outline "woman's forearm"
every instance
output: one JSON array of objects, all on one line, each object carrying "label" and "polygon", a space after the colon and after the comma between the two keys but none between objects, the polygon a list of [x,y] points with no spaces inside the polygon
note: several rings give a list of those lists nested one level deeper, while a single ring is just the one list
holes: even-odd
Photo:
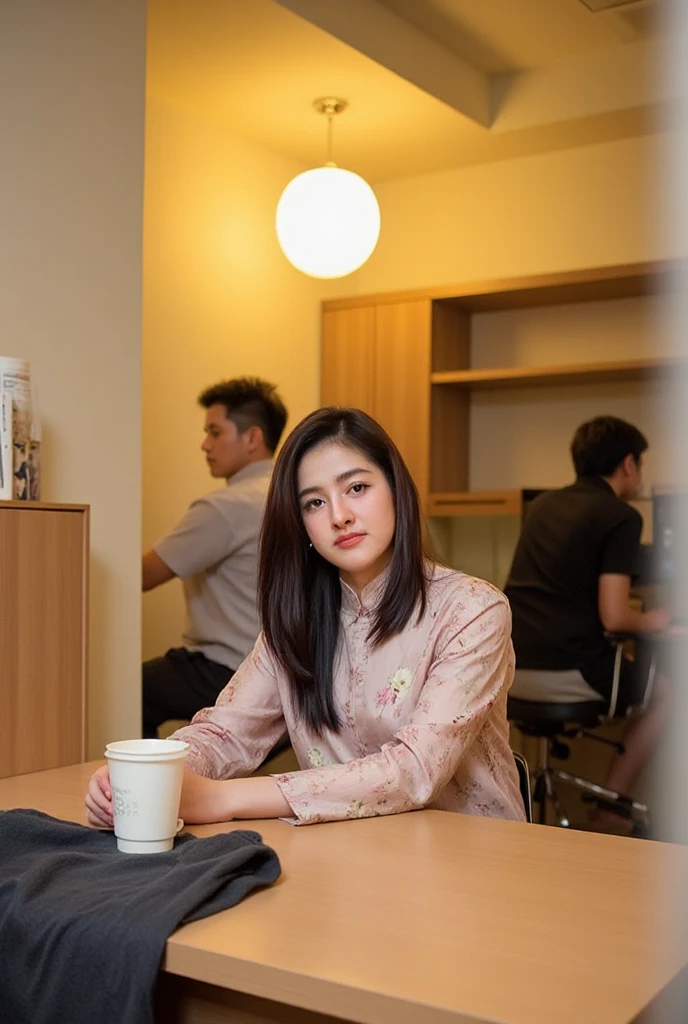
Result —
[{"label": "woman's forearm", "polygon": [[242,819],[287,817],[294,814],[272,777],[260,777],[222,781],[213,780],[185,771],[180,806],[180,815],[187,824],[198,824]]},{"label": "woman's forearm", "polygon": [[243,819],[289,817],[293,816],[293,810],[282,794],[274,779],[269,776],[232,780],[228,785],[232,787],[229,798],[233,809],[233,817]]}]

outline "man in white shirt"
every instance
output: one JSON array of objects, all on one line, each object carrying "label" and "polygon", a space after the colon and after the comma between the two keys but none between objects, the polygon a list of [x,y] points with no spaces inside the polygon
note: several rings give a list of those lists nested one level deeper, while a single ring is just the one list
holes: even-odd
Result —
[{"label": "man in white shirt", "polygon": [[209,387],[199,397],[199,404],[206,409],[204,451],[212,477],[226,479],[226,486],[193,502],[186,514],[171,532],[142,556],[142,588],[146,592],[176,577],[182,578],[187,609],[187,622],[181,646],[142,664],[143,737],[156,737],[159,725],[169,719],[189,719],[200,709],[211,705],[254,645],[260,629],[257,599],[258,541],[273,464],[273,456],[287,420],[287,410],[274,385],[257,378],[239,378]]}]

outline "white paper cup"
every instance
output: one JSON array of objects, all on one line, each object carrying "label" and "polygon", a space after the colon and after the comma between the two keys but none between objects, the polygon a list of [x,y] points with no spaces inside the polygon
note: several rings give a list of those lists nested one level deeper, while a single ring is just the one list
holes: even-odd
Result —
[{"label": "white paper cup", "polygon": [[108,744],[105,753],[108,763],[113,806],[114,830],[119,851],[130,853],[157,853],[172,850],[175,835],[184,825],[178,817],[185,759],[188,749],[188,743],[175,740],[141,739],[121,741]]}]

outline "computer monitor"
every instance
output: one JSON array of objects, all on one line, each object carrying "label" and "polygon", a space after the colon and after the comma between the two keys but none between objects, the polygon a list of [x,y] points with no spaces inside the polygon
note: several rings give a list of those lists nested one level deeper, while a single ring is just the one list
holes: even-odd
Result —
[{"label": "computer monitor", "polygon": [[665,591],[668,604],[674,621],[688,621],[688,493],[667,489],[656,489],[652,495],[653,519],[652,531],[653,535],[652,554],[653,574],[656,581]]},{"label": "computer monitor", "polygon": [[670,585],[678,582],[685,567],[686,543],[686,533],[688,526],[688,494],[671,491],[654,491],[652,497],[653,518],[652,525],[653,538],[654,568],[658,582]]}]

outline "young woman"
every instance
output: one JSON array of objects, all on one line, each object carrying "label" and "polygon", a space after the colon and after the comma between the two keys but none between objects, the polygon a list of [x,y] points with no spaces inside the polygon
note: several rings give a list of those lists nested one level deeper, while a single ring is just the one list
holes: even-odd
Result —
[{"label": "young woman", "polygon": [[[488,583],[432,563],[424,556],[419,502],[413,481],[394,443],[374,420],[359,410],[325,407],[306,417],[289,436],[277,460],[268,497],[261,546],[259,592],[264,634],[212,707],[198,713],[191,724],[174,735],[190,744],[180,812],[188,824],[244,818],[287,817],[304,824],[402,812],[427,807],[523,820],[524,814],[505,716],[506,697],[513,675],[509,606],[502,594]],[[287,731],[302,770],[268,777],[247,778]],[[86,798],[89,820],[99,826],[112,826],[111,796],[106,767],[93,775]]]}]

